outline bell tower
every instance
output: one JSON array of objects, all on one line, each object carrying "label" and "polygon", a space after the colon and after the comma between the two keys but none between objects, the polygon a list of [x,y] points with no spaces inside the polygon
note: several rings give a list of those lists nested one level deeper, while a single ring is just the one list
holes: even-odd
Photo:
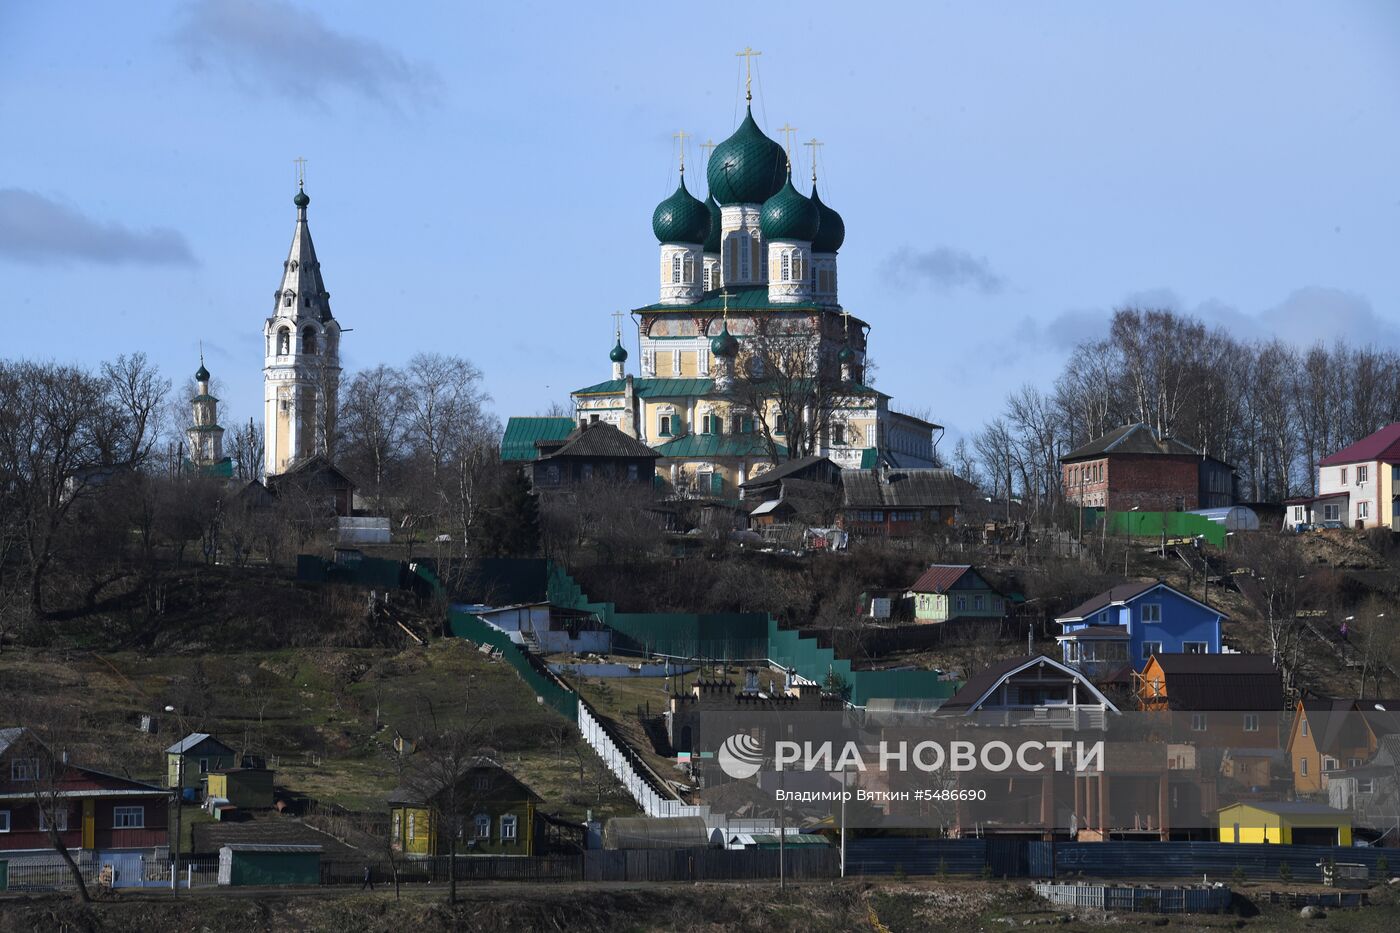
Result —
[{"label": "bell tower", "polygon": [[[293,200],[297,213],[293,238],[279,288],[274,293],[274,310],[265,323],[264,410],[265,474],[270,477],[287,471],[298,463],[318,454],[330,455],[334,447],[340,367],[339,358],[340,325],[333,317],[307,222],[309,199],[304,190],[304,177],[299,177],[298,191]],[[300,169],[305,160],[297,160]]]}]

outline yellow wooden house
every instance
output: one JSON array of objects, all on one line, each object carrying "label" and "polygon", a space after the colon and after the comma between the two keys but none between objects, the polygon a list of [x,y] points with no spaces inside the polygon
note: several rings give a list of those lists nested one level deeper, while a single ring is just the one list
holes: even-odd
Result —
[{"label": "yellow wooden house", "polygon": [[1257,802],[1237,803],[1219,810],[1219,840],[1226,843],[1258,843],[1346,846],[1352,845],[1352,824],[1350,814],[1321,804],[1299,801]]}]

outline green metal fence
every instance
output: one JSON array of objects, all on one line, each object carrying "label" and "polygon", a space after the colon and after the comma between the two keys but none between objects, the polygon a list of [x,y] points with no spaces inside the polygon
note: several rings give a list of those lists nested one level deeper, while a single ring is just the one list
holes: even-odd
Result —
[{"label": "green metal fence", "polygon": [[508,634],[470,613],[454,610],[449,613],[449,626],[453,636],[489,645],[501,651],[502,656],[547,705],[572,720],[577,720],[578,697],[544,668],[536,663],[527,650],[511,641]]},{"label": "green metal fence", "polygon": [[1107,530],[1109,534],[1162,539],[1202,537],[1215,547],[1224,547],[1226,530],[1224,525],[1210,520],[1204,516],[1185,512],[1162,512],[1120,511],[1107,513]]}]

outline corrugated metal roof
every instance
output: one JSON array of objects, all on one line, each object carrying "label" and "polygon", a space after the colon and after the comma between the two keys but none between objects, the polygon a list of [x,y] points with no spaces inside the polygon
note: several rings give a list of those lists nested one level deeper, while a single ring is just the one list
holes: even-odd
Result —
[{"label": "corrugated metal roof", "polygon": [[746,487],[752,487],[770,484],[785,477],[804,471],[815,465],[825,461],[834,474],[837,468],[827,457],[820,455],[810,455],[787,461],[742,483]]},{"label": "corrugated metal roof", "polygon": [[212,738],[211,734],[203,733],[191,733],[167,749],[167,753],[175,754],[179,754],[189,750],[206,740]]},{"label": "corrugated metal roof", "polygon": [[[633,378],[634,392],[642,398],[703,396],[713,393],[714,380],[706,378]],[[576,396],[583,395],[621,395],[625,390],[625,379],[612,379],[591,386],[576,390],[572,394]]]},{"label": "corrugated metal roof", "polygon": [[929,567],[915,582],[910,588],[912,592],[943,594],[968,572],[972,569],[971,565],[946,565],[936,564]]},{"label": "corrugated metal roof", "polygon": [[562,417],[517,417],[509,417],[501,443],[501,461],[531,461],[538,457],[537,441],[562,441],[578,426],[572,418]]},{"label": "corrugated metal roof", "polygon": [[24,731],[23,727],[9,727],[11,728],[0,729],[0,754],[4,753],[8,747],[17,741],[23,735]]},{"label": "corrugated metal roof", "polygon": [[1165,675],[1167,707],[1174,710],[1238,710],[1281,711],[1284,703],[1281,679],[1269,656],[1248,654],[1188,654],[1173,653],[1154,656]]},{"label": "corrugated metal roof", "polygon": [[901,470],[846,470],[842,472],[843,494],[843,505],[848,508],[918,508],[961,505],[963,494],[971,494],[973,487],[955,475],[951,470],[930,468]]},{"label": "corrugated metal roof", "polygon": [[1229,805],[1220,809],[1222,813],[1235,807],[1245,806],[1271,813],[1301,815],[1327,815],[1343,818],[1350,822],[1350,814],[1323,804],[1300,801],[1274,801],[1252,800]]},{"label": "corrugated metal roof", "polygon": [[1160,581],[1152,581],[1121,584],[1095,596],[1075,607],[1057,618],[1058,622],[1083,620],[1110,606],[1125,603],[1160,585]]},{"label": "corrugated metal roof", "polygon": [[1319,465],[1326,466],[1375,461],[1400,462],[1400,421],[1386,426],[1372,434],[1322,459]]}]

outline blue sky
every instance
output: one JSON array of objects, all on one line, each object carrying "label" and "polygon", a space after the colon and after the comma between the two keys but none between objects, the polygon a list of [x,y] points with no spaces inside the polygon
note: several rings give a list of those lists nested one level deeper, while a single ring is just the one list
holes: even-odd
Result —
[{"label": "blue sky", "polygon": [[223,389],[225,423],[254,414],[261,400],[261,332],[293,228],[294,157],[307,158],[311,224],[351,370],[434,350],[464,355],[483,369],[499,415],[530,414],[607,375],[613,311],[654,301],[657,262],[649,215],[674,186],[675,131],[718,142],[742,117],[741,47],[760,48],[755,115],[772,136],[785,121],[822,140],[822,195],[847,221],[840,261],[842,302],[870,323],[879,385],[908,410],[925,410],[955,433],[977,429],[1023,381],[1049,385],[1074,341],[1097,334],[1114,306],[1137,301],[1192,311],[1250,338],[1400,343],[1400,5],[1392,3],[1217,3],[399,4],[276,0],[0,5],[0,310],[5,322],[0,354],[88,362],[143,349],[180,385],[197,364],[198,341]]}]

